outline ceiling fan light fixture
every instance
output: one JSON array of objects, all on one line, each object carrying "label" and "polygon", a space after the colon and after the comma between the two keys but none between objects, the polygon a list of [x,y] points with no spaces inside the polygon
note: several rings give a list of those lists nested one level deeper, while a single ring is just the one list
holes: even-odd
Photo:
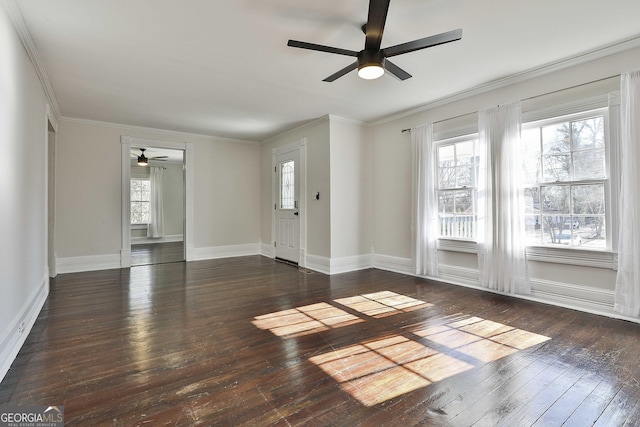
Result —
[{"label": "ceiling fan light fixture", "polygon": [[385,73],[384,62],[384,57],[381,51],[372,52],[364,50],[358,54],[358,76],[363,79],[372,80],[380,77]]},{"label": "ceiling fan light fixture", "polygon": [[147,166],[148,164],[148,160],[144,154],[144,151],[147,149],[142,148],[140,149],[141,153],[138,157],[137,164],[140,166]]}]

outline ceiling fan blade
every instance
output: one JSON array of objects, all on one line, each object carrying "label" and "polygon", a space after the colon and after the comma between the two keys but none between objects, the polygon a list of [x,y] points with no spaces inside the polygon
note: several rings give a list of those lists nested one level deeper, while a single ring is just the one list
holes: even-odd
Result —
[{"label": "ceiling fan blade", "polygon": [[408,73],[396,65],[391,62],[387,60],[385,60],[385,69],[391,74],[399,80],[403,81],[407,79],[412,77],[412,75]]},{"label": "ceiling fan blade", "polygon": [[390,2],[390,0],[370,0],[368,15],[368,19],[365,28],[366,39],[365,42],[365,50],[378,51],[381,45],[383,33]]},{"label": "ceiling fan blade", "polygon": [[289,40],[286,46],[311,50],[324,52],[338,54],[348,56],[356,57],[359,53],[354,51],[332,47],[311,43],[293,40]]},{"label": "ceiling fan blade", "polygon": [[355,70],[358,66],[357,61],[344,68],[324,79],[323,80],[323,81],[328,82],[332,82],[350,72],[351,71]]},{"label": "ceiling fan blade", "polygon": [[451,31],[401,44],[386,48],[383,49],[384,57],[391,57],[434,46],[459,40],[462,38],[462,29],[457,29]]},{"label": "ceiling fan blade", "polygon": [[165,159],[169,157],[170,156],[163,155],[165,156],[156,156],[149,158],[152,159]]}]

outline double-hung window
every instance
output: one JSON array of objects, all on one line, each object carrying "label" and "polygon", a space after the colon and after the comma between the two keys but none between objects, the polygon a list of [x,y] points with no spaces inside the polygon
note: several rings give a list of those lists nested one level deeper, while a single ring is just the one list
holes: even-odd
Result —
[{"label": "double-hung window", "polygon": [[440,141],[436,143],[437,171],[438,183],[437,187],[439,234],[439,238],[455,238],[472,240],[476,238],[477,230],[477,191],[478,169],[478,141],[475,135]]},{"label": "double-hung window", "polygon": [[522,131],[525,160],[524,172],[525,190],[525,225],[528,245],[553,245],[562,247],[604,250],[611,248],[610,225],[607,220],[607,202],[609,195],[607,131],[607,109],[603,109],[574,115],[525,124]]},{"label": "double-hung window", "polygon": [[134,225],[149,224],[150,200],[150,179],[135,179],[135,178],[131,180],[130,194],[131,202],[131,224]]}]

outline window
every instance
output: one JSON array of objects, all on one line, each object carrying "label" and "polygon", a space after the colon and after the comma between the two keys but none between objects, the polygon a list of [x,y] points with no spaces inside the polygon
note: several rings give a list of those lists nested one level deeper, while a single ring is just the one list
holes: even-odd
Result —
[{"label": "window", "polygon": [[280,192],[280,209],[295,209],[295,176],[294,174],[295,162],[292,160],[280,163],[280,181],[281,185]]},{"label": "window", "polygon": [[131,188],[130,192],[131,202],[131,224],[149,224],[150,197],[150,181],[147,179],[131,179]]},{"label": "window", "polygon": [[477,139],[468,136],[444,141],[436,142],[438,185],[437,189],[438,203],[439,237],[446,238],[453,238],[472,239],[476,238],[477,207],[478,145]]},{"label": "window", "polygon": [[523,126],[522,139],[525,150],[524,178],[525,182],[525,223],[528,245],[540,244],[603,250],[611,247],[608,229],[606,203],[609,191],[607,171],[606,110],[602,110],[568,117],[551,119]]}]

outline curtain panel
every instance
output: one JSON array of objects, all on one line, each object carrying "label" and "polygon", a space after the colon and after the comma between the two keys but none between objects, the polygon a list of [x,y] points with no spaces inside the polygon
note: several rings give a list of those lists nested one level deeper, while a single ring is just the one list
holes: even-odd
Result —
[{"label": "curtain panel", "polygon": [[479,168],[478,191],[478,257],[481,286],[505,292],[524,294],[530,293],[526,261],[524,219],[524,192],[521,183],[522,165],[520,140],[521,120],[521,102],[517,102],[480,111],[478,116],[480,164]]},{"label": "curtain panel", "polygon": [[640,317],[640,197],[638,193],[638,185],[640,181],[640,174],[638,170],[640,163],[640,70],[632,71],[621,75],[621,138],[620,151],[621,157],[619,211],[618,269],[616,278],[615,299],[615,310],[627,316]]},{"label": "curtain panel", "polygon": [[413,155],[412,170],[412,235],[414,239],[413,250],[413,257],[415,265],[415,273],[419,275],[437,276],[437,235],[438,205],[436,193],[436,179],[433,140],[433,124],[411,128],[411,138]]}]

